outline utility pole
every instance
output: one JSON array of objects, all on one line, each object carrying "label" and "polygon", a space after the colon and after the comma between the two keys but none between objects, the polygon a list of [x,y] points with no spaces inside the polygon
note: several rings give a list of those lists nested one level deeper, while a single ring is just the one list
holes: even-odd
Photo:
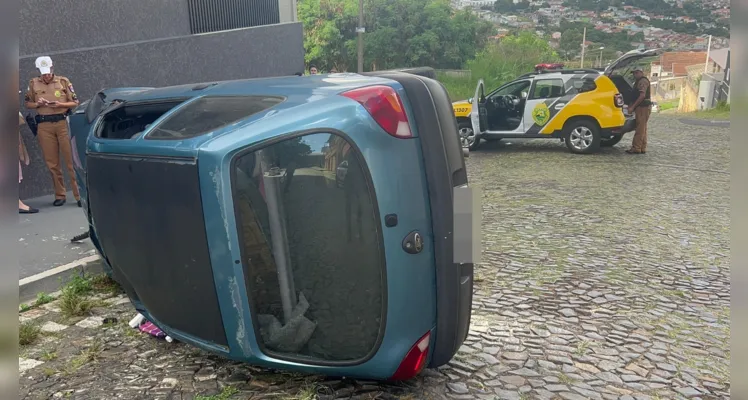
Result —
[{"label": "utility pole", "polygon": [[584,68],[584,60],[585,52],[586,32],[586,28],[585,26],[583,33],[583,40],[581,46],[582,46],[581,55],[581,64],[580,68]]},{"label": "utility pole", "polygon": [[358,26],[356,29],[358,37],[358,61],[357,72],[362,74],[363,70],[363,33],[365,32],[364,23],[364,17],[363,13],[364,5],[364,0],[359,0],[359,21]]},{"label": "utility pole", "polygon": [[712,35],[710,35],[708,40],[708,44],[706,58],[705,64],[704,73],[708,73],[709,72],[708,70],[710,55],[711,45],[712,39]]}]

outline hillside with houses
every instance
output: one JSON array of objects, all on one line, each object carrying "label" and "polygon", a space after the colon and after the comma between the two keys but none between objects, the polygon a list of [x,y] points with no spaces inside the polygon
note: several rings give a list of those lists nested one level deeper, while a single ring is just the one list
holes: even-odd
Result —
[{"label": "hillside with houses", "polygon": [[[452,0],[452,7],[459,9],[470,9],[482,18],[496,25],[496,38],[500,38],[516,30],[531,30],[548,39],[551,45],[563,50],[564,45],[562,36],[571,31],[580,44],[581,38],[575,36],[586,26],[589,45],[599,45],[617,53],[639,48],[664,48],[674,50],[707,50],[709,35],[712,35],[712,49],[729,48],[729,29],[730,7],[728,0],[610,0],[497,0]],[[571,58],[579,55],[570,53]]]}]

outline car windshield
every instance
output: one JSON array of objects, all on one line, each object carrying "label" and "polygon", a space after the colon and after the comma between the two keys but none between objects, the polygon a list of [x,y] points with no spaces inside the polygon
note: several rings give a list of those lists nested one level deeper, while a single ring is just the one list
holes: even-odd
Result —
[{"label": "car windshield", "polygon": [[530,81],[522,80],[524,81],[515,82],[501,88],[496,91],[493,95],[498,95],[502,96],[505,95],[509,95],[520,96],[521,92],[527,90],[530,85]]}]

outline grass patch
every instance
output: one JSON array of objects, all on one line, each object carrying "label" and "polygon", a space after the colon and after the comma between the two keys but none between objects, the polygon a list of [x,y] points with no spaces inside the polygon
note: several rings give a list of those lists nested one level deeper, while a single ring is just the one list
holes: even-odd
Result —
[{"label": "grass patch", "polygon": [[46,361],[52,361],[58,358],[57,354],[54,352],[46,351],[40,356],[41,360]]},{"label": "grass patch", "polygon": [[19,327],[19,345],[24,346],[29,345],[33,343],[38,339],[41,334],[41,328],[35,323],[31,321],[26,321],[28,322],[21,323]]},{"label": "grass patch", "polygon": [[238,393],[238,389],[231,386],[225,386],[219,394],[210,396],[197,395],[194,399],[197,400],[228,400],[232,396]]},{"label": "grass patch", "polygon": [[21,305],[20,303],[19,310],[20,312],[24,312],[30,310],[32,307],[30,305],[23,303]]},{"label": "grass patch", "polygon": [[698,111],[690,113],[684,114],[689,116],[702,119],[719,120],[730,120],[730,104],[724,102],[720,102],[716,107],[708,110]]},{"label": "grass patch", "polygon": [[37,294],[37,298],[34,304],[34,306],[40,306],[49,303],[54,300],[54,297],[50,295],[43,292],[41,292]]},{"label": "grass patch", "polygon": [[97,292],[107,293],[112,294],[118,294],[123,292],[119,284],[107,275],[105,274],[101,274],[95,276],[91,278],[91,282],[93,290]]},{"label": "grass patch", "polygon": [[475,80],[468,78],[449,76],[441,72],[437,73],[437,78],[446,88],[452,101],[461,101],[473,97],[477,86],[477,79]]},{"label": "grass patch", "polygon": [[63,290],[60,300],[59,306],[63,316],[68,318],[88,315],[94,306],[94,302],[84,296],[73,291]]},{"label": "grass patch", "polygon": [[660,111],[664,111],[678,108],[680,100],[681,99],[671,99],[673,100],[669,100],[663,101],[658,103],[660,107]]}]

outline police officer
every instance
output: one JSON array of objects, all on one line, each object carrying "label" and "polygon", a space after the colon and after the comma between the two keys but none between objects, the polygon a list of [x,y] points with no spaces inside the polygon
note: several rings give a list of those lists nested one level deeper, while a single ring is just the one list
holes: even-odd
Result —
[{"label": "police officer", "polygon": [[638,93],[638,98],[628,108],[629,113],[634,113],[636,126],[631,148],[625,152],[631,154],[642,154],[646,153],[647,145],[647,126],[651,111],[651,105],[650,82],[644,75],[642,68],[636,66],[633,71],[635,79],[635,88]]},{"label": "police officer", "polygon": [[71,143],[65,118],[68,111],[79,104],[77,96],[69,79],[54,74],[53,62],[49,56],[43,56],[36,59],[36,67],[41,75],[30,80],[25,99],[26,107],[38,111],[35,119],[38,124],[37,135],[44,159],[52,176],[55,193],[54,206],[62,206],[66,201],[66,191],[64,183],[60,155],[65,163],[71,183],[74,196],[78,206],[81,207],[80,196],[73,167]]}]

